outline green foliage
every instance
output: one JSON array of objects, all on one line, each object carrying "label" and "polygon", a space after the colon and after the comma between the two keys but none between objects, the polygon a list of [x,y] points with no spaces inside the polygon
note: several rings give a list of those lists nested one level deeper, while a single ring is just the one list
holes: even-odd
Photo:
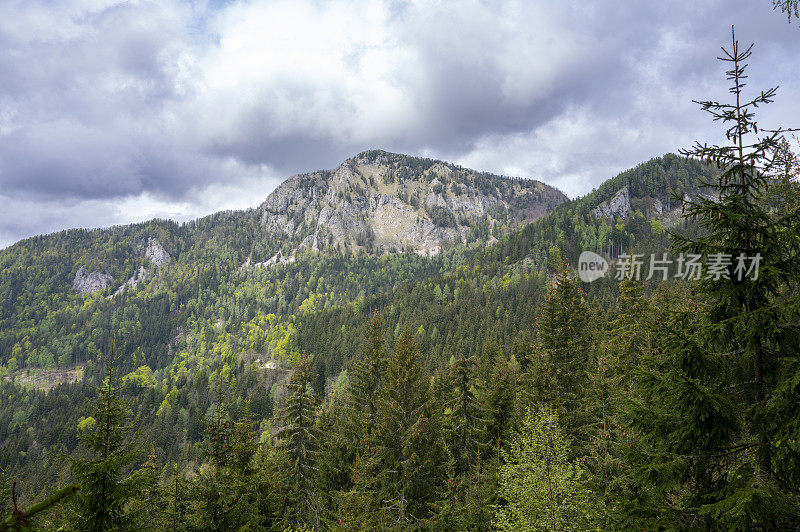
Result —
[{"label": "green foliage", "polygon": [[[697,198],[699,180],[714,182],[720,174],[713,164],[670,154],[618,175],[589,196],[561,205],[534,223],[509,233],[513,214],[498,208],[481,220],[445,220],[471,227],[468,239],[498,238],[496,245],[456,245],[431,258],[407,252],[372,255],[361,252],[296,253],[294,262],[257,268],[282,248],[287,257],[294,245],[265,235],[260,210],[219,214],[180,226],[159,221],[105,231],[77,231],[26,240],[0,253],[0,359],[7,373],[0,383],[0,460],[17,479],[25,503],[70,479],[62,456],[93,459],[74,434],[94,434],[103,424],[95,412],[79,412],[74,401],[105,381],[98,358],[111,330],[118,330],[115,391],[135,415],[151,456],[141,468],[141,453],[115,467],[117,481],[140,489],[122,492],[114,516],[136,529],[490,529],[494,526],[623,529],[682,528],[747,525],[730,517],[762,500],[786,502],[800,482],[797,336],[797,278],[787,275],[792,230],[797,231],[796,172],[790,149],[766,173],[770,185],[754,189],[769,221],[783,220],[771,257],[785,257],[764,274],[767,304],[747,318],[712,319],[707,311],[720,302],[706,286],[700,292],[678,281],[633,283],[604,279],[582,286],[568,266],[586,248],[613,259],[623,252],[662,253],[676,235],[703,240],[719,229],[680,217],[683,195]],[[420,159],[388,167],[383,183],[408,188],[408,202],[423,205],[413,176],[442,196],[470,195],[470,186],[497,197],[508,193],[502,179],[457,170],[451,182],[431,162]],[[112,273],[118,286],[146,262],[136,246],[156,235],[174,260],[139,285],[113,297],[75,295],[69,287],[77,267]],[[757,457],[751,435],[767,433],[773,469],[768,489],[750,490]],[[751,384],[754,340],[770,351],[764,401],[757,401]],[[634,215],[602,218],[593,210],[627,185]],[[41,522],[56,528],[66,524],[61,505],[40,513]],[[522,195],[547,194],[532,182],[508,182]],[[33,382],[33,374],[49,377],[48,388]],[[357,187],[381,177],[364,174]],[[369,248],[372,237],[365,233],[358,244]],[[548,478],[556,493],[541,489]],[[315,176],[300,179],[311,188]],[[368,157],[393,157],[382,151]]]},{"label": "green foliage", "polygon": [[450,209],[436,205],[427,208],[427,212],[433,224],[439,227],[456,227],[457,223],[454,215]]},{"label": "green foliage", "polygon": [[542,306],[542,312],[537,325],[538,338],[541,349],[538,353],[539,369],[543,374],[540,378],[540,396],[536,399],[556,405],[561,415],[564,423],[573,438],[577,437],[583,425],[587,422],[584,401],[584,397],[588,384],[588,376],[587,369],[592,358],[592,340],[590,332],[590,311],[579,283],[564,263],[560,272],[554,276],[552,285]]},{"label": "green foliage", "polygon": [[126,403],[121,397],[115,367],[113,339],[111,353],[104,359],[106,366],[106,376],[101,386],[97,388],[97,398],[92,401],[89,409],[95,422],[85,423],[78,435],[86,452],[86,457],[71,458],[71,470],[80,489],[70,502],[72,527],[78,530],[102,530],[132,528],[132,519],[125,503],[136,494],[141,486],[140,474],[129,470],[141,453],[140,447],[131,438],[133,427],[130,422],[130,412]]},{"label": "green foliage", "polygon": [[487,421],[484,407],[479,398],[483,396],[482,386],[477,377],[477,361],[473,358],[467,359],[461,355],[454,363],[445,384],[451,386],[447,403],[449,412],[446,416],[445,426],[448,451],[453,461],[454,475],[463,475],[479,467],[481,457],[488,444],[488,436],[486,430]]},{"label": "green foliage", "polygon": [[429,399],[428,382],[423,371],[417,346],[411,333],[406,330],[401,335],[387,364],[383,381],[378,397],[376,427],[370,445],[375,453],[366,453],[356,465],[355,488],[363,487],[370,498],[358,504],[366,503],[375,522],[402,527],[428,516],[429,507],[442,483],[444,472],[444,457],[440,436],[440,425]]},{"label": "green foliage", "polygon": [[537,410],[531,409],[527,412],[519,432],[511,441],[508,451],[503,450],[500,471],[500,491],[505,503],[498,506],[495,524],[500,530],[574,530],[590,530],[596,527],[596,518],[592,491],[588,487],[587,476],[580,463],[568,459],[570,443],[559,426],[558,417],[552,409],[543,406]]},{"label": "green foliage", "polygon": [[279,414],[279,419],[283,425],[277,436],[290,461],[294,486],[303,502],[295,521],[295,525],[310,524],[318,527],[320,518],[314,480],[319,443],[318,428],[314,425],[317,409],[316,398],[311,388],[314,379],[309,356],[303,354],[300,359],[287,386],[289,394],[284,407]]},{"label": "green foliage", "polygon": [[[708,304],[701,327],[705,336],[696,341],[690,338],[676,351],[689,384],[682,387],[695,402],[684,405],[678,412],[697,418],[705,409],[707,413],[686,426],[678,437],[682,454],[726,456],[727,461],[716,476],[711,468],[708,480],[693,487],[694,494],[710,517],[741,529],[754,526],[771,528],[787,526],[796,520],[798,502],[787,494],[797,488],[775,473],[783,465],[774,455],[783,434],[780,428],[792,418],[780,419],[779,414],[787,412],[774,397],[788,375],[783,369],[796,364],[796,322],[791,316],[798,305],[796,293],[789,289],[800,275],[800,236],[797,232],[797,213],[771,210],[764,195],[776,160],[774,153],[782,148],[782,129],[759,131],[754,109],[773,100],[777,88],[768,89],[748,100],[743,93],[746,63],[753,48],[741,49],[733,34],[731,49],[725,49],[723,60],[731,68],[726,74],[731,84],[732,103],[700,102],[702,109],[724,124],[729,143],[721,146],[698,143],[686,153],[715,162],[722,170],[717,182],[704,184],[718,192],[716,202],[704,197],[687,205],[687,214],[698,219],[706,233],[696,238],[677,238],[679,249],[699,253],[708,261],[717,253],[731,254],[733,263],[722,278],[707,277],[700,285]],[[739,258],[759,256],[761,263],[758,275],[747,276],[737,266]],[[709,364],[703,361],[713,353],[725,362],[724,367],[705,378],[694,373],[708,371]],[[722,418],[713,429],[708,426],[712,412]],[[710,352],[704,357],[695,354],[704,351]]]}]

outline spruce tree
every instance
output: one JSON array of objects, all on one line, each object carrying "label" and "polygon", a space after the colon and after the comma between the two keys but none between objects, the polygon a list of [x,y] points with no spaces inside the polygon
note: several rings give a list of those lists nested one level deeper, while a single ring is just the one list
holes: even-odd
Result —
[{"label": "spruce tree", "polygon": [[314,380],[310,357],[303,352],[294,368],[290,381],[287,386],[288,394],[285,404],[279,415],[282,426],[277,435],[281,447],[287,453],[291,463],[291,471],[295,487],[301,500],[301,505],[296,514],[295,525],[306,524],[319,528],[320,524],[320,511],[315,489],[316,462],[319,446],[318,429],[316,425],[317,407],[317,399],[311,387]]},{"label": "spruce tree", "polygon": [[93,531],[131,529],[133,522],[128,503],[142,488],[141,475],[135,471],[131,472],[132,466],[143,452],[132,436],[134,428],[127,403],[121,396],[115,366],[114,339],[112,335],[110,354],[101,358],[106,366],[105,378],[101,386],[97,388],[97,397],[90,402],[89,412],[94,421],[78,434],[85,455],[70,459],[73,475],[80,488],[71,501],[73,527],[77,530]]},{"label": "spruce tree", "polygon": [[621,443],[625,430],[623,416],[624,403],[635,399],[635,369],[649,353],[650,341],[650,311],[648,298],[644,296],[644,282],[633,279],[625,279],[619,283],[619,291],[613,316],[610,320],[601,346],[589,372],[587,395],[587,402],[589,409],[589,420],[583,428],[583,435],[588,442],[587,467],[593,477],[595,491],[604,496],[604,503],[614,504],[605,498],[621,469]]},{"label": "spruce tree", "polygon": [[182,471],[177,462],[172,464],[171,471],[171,477],[167,485],[164,486],[164,498],[167,502],[167,512],[162,520],[166,526],[174,530],[180,530],[185,522],[186,506],[186,492],[185,479]]},{"label": "spruce tree", "polygon": [[437,401],[445,407],[444,434],[449,460],[447,487],[440,501],[435,504],[435,516],[431,522],[433,528],[468,529],[488,529],[491,524],[490,504],[494,499],[496,484],[491,473],[492,457],[489,452],[490,448],[487,427],[486,409],[482,401],[485,397],[484,388],[477,375],[478,364],[474,357],[468,358],[462,355],[452,361],[450,366],[437,381]]},{"label": "spruce tree", "polygon": [[546,373],[538,378],[538,400],[556,405],[562,418],[562,424],[575,441],[576,447],[581,447],[583,442],[578,440],[582,431],[581,427],[588,421],[585,396],[588,384],[588,372],[592,348],[589,308],[579,282],[570,271],[566,263],[562,263],[561,270],[554,276],[546,297],[537,326],[537,333],[540,350],[536,349],[537,367]]},{"label": "spruce tree", "polygon": [[354,425],[352,436],[356,445],[362,445],[372,437],[375,427],[377,415],[377,400],[384,374],[386,362],[386,356],[384,352],[383,327],[383,320],[379,313],[375,313],[370,322],[361,349],[361,358],[353,363],[352,376],[348,401],[348,413]]},{"label": "spruce tree", "polygon": [[660,324],[661,334],[652,356],[643,357],[639,367],[633,369],[634,389],[626,397],[626,410],[623,414],[631,423],[624,427],[625,438],[619,443],[626,468],[621,478],[617,480],[618,526],[625,528],[656,529],[675,527],[679,529],[713,529],[715,519],[708,509],[718,503],[728,481],[727,474],[739,421],[736,406],[726,392],[725,381],[719,377],[725,372],[724,361],[709,350],[705,332],[699,325],[700,302],[690,298],[666,320]]},{"label": "spruce tree", "polygon": [[462,355],[454,363],[451,369],[452,377],[450,381],[453,385],[448,403],[449,411],[446,421],[446,431],[449,451],[454,461],[455,475],[462,475],[472,470],[478,466],[482,453],[488,445],[486,433],[486,419],[483,406],[478,398],[482,395],[482,385],[477,379],[477,361],[473,358],[467,358]]},{"label": "spruce tree", "polygon": [[[484,390],[484,397],[482,402],[485,406],[487,418],[487,429],[491,453],[494,457],[498,456],[505,434],[509,427],[513,425],[516,419],[518,402],[514,393],[514,380],[506,356],[502,352],[497,355],[489,376],[489,381]],[[548,365],[546,371],[548,377],[551,373]]]},{"label": "spruce tree", "polygon": [[[718,467],[707,466],[709,479],[697,479],[694,488],[700,512],[735,528],[759,527],[769,529],[787,525],[797,513],[794,498],[788,496],[790,489],[776,473],[776,448],[782,443],[777,434],[792,420],[776,417],[785,411],[775,395],[796,364],[798,354],[789,331],[796,328],[797,316],[786,309],[797,309],[796,295],[787,290],[800,273],[796,219],[770,210],[764,199],[774,164],[774,154],[786,130],[759,128],[754,109],[773,101],[778,87],[762,91],[749,98],[745,97],[746,63],[754,45],[742,49],[732,32],[732,44],[719,59],[730,66],[726,76],[731,83],[732,102],[702,101],[696,102],[717,121],[724,123],[727,145],[699,143],[683,153],[717,165],[721,170],[718,181],[703,183],[710,193],[686,204],[687,215],[698,220],[705,231],[700,237],[674,236],[677,250],[701,254],[707,263],[729,261],[719,275],[707,275],[700,286],[707,305],[701,338],[686,337],[687,346],[677,347],[678,360],[688,365],[681,378],[704,398],[702,402],[727,419],[715,427],[703,427],[709,420],[691,416],[699,424],[679,430],[677,448],[701,460],[710,452]],[[712,377],[693,376],[694,371],[708,372],[713,358],[723,362]],[[728,404],[738,405],[736,419],[729,419]],[[685,403],[681,415],[697,410],[697,404]]]},{"label": "spruce tree", "polygon": [[792,151],[790,143],[786,138],[781,138],[775,148],[769,175],[771,182],[766,194],[768,206],[782,216],[791,216],[797,218],[798,209],[800,209],[800,157]]},{"label": "spruce tree", "polygon": [[442,483],[445,471],[445,459],[441,441],[439,421],[429,399],[429,385],[415,341],[410,332],[405,330],[401,335],[387,364],[385,377],[378,403],[378,416],[374,440],[376,453],[372,462],[379,485],[378,492],[383,523],[387,526],[407,526],[417,520],[427,516],[429,507]]},{"label": "spruce tree", "polygon": [[[192,516],[195,526],[202,529],[227,530],[237,529],[251,518],[257,495],[252,489],[255,473],[253,460],[256,449],[255,434],[250,420],[236,420],[229,410],[223,377],[219,375],[214,408],[206,420],[205,438],[202,449],[202,457],[207,461],[192,482]],[[171,487],[172,517],[180,510],[180,478],[175,476]]]}]

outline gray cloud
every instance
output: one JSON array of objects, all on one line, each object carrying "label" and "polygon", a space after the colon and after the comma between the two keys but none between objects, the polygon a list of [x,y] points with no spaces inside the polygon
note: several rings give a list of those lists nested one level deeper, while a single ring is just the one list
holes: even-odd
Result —
[{"label": "gray cloud", "polygon": [[[692,98],[725,97],[724,69],[713,60],[734,22],[741,40],[758,42],[750,76],[754,87],[782,84],[778,102],[765,112],[765,120],[800,116],[800,65],[800,29],[772,11],[768,1],[629,2],[404,2],[355,0],[323,4],[311,1],[241,2],[170,1],[19,2],[0,4],[0,177],[0,247],[30,234],[74,226],[96,226],[154,215],[184,218],[221,208],[254,204],[276,183],[279,176],[333,166],[356,151],[376,147],[449,159],[478,169],[545,179],[573,195],[584,194],[613,174],[649,158],[716,134],[717,127],[702,116],[691,102]],[[239,203],[213,197],[222,185]]]}]

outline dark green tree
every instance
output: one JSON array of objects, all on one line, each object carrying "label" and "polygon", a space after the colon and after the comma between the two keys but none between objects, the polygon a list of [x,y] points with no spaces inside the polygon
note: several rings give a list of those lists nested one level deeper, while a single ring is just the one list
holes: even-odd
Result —
[{"label": "dark green tree", "polygon": [[[730,414],[725,405],[736,404],[737,419],[723,423],[697,440],[692,436],[702,428],[696,425],[684,428],[685,438],[678,444],[683,454],[703,455],[712,452],[717,463],[723,455],[727,464],[720,470],[707,466],[710,478],[692,486],[701,511],[731,527],[772,529],[785,525],[797,515],[796,501],[788,495],[791,490],[776,473],[776,454],[781,428],[794,419],[780,419],[777,414],[786,412],[776,401],[776,391],[785,384],[784,378],[793,378],[787,370],[797,364],[796,333],[797,315],[786,310],[797,308],[796,295],[790,290],[800,273],[796,217],[771,211],[764,199],[774,164],[774,154],[786,130],[759,128],[754,109],[773,101],[778,88],[767,89],[750,98],[745,97],[746,62],[751,55],[753,45],[742,49],[732,33],[732,46],[719,58],[731,67],[727,72],[732,102],[697,101],[715,120],[724,123],[727,145],[697,143],[684,154],[708,161],[722,169],[718,181],[703,183],[713,196],[697,198],[686,205],[686,213],[699,221],[705,233],[698,237],[676,235],[675,244],[679,251],[700,253],[708,266],[723,264],[701,282],[701,292],[708,302],[703,322],[704,336],[675,349],[691,368],[703,367],[712,353],[724,363],[715,372],[720,382],[699,380],[698,392],[725,386],[706,398],[715,404],[715,411],[727,418]],[[699,378],[686,370],[687,383],[697,384]],[[681,414],[697,408],[694,404],[685,404]]]},{"label": "dark green tree", "polygon": [[449,381],[452,385],[451,396],[448,402],[449,410],[445,423],[448,448],[454,462],[455,475],[459,476],[471,471],[479,465],[480,458],[488,443],[486,428],[487,421],[483,406],[480,401],[479,397],[483,396],[483,388],[477,377],[477,361],[473,358],[467,358],[462,355],[456,359],[451,369],[451,377]]},{"label": "dark green tree", "polygon": [[319,435],[316,423],[317,409],[317,399],[312,388],[314,378],[310,357],[306,354],[302,354],[294,369],[287,388],[288,394],[285,404],[278,416],[282,425],[277,434],[280,445],[289,457],[294,484],[302,504],[296,514],[296,525],[305,524],[319,528],[321,519],[319,504],[315,487],[315,478],[317,471],[316,461],[319,450]]},{"label": "dark green tree", "polygon": [[435,504],[435,516],[431,521],[433,528],[467,529],[488,529],[491,525],[492,514],[490,507],[497,486],[492,474],[492,459],[487,428],[488,422],[485,408],[481,401],[487,396],[477,374],[478,364],[476,358],[460,355],[442,374],[437,381],[437,399],[441,398],[440,404],[446,407],[444,419],[444,435],[449,461],[449,470],[446,489],[441,500]]},{"label": "dark green tree", "polygon": [[373,434],[377,416],[377,401],[383,378],[386,364],[386,355],[384,351],[383,328],[383,318],[376,312],[371,320],[361,348],[362,353],[360,359],[354,362],[351,374],[350,392],[348,400],[348,413],[355,429],[352,433],[356,445],[369,441]]},{"label": "dark green tree", "polygon": [[560,271],[555,275],[542,307],[537,329],[540,350],[535,350],[536,367],[545,373],[537,378],[539,401],[554,404],[562,417],[562,424],[577,446],[581,446],[581,427],[588,421],[585,394],[588,387],[588,372],[592,355],[591,318],[589,308],[580,284],[564,262]]},{"label": "dark green tree", "polygon": [[[237,421],[229,411],[225,383],[220,375],[217,386],[215,403],[212,414],[205,420],[206,430],[201,456],[207,461],[192,482],[191,516],[195,526],[201,529],[228,530],[238,529],[242,523],[250,520],[257,493],[252,488],[256,471],[253,462],[257,446],[252,424],[248,419]],[[175,470],[169,495],[171,500],[170,517],[174,519],[177,513],[181,513],[180,472]]]},{"label": "dark green tree", "polygon": [[142,455],[142,449],[133,436],[134,429],[128,404],[121,396],[115,366],[114,340],[112,335],[111,352],[102,358],[106,366],[105,378],[101,386],[97,388],[97,397],[90,402],[91,422],[84,424],[78,435],[84,452],[70,460],[74,478],[80,489],[71,500],[73,529],[94,531],[127,529],[133,528],[134,523],[129,511],[129,501],[138,494],[142,486],[142,475],[137,471],[132,471],[134,463]]},{"label": "dark green tree", "polygon": [[383,523],[387,526],[407,526],[417,520],[428,516],[429,507],[441,487],[446,468],[439,421],[429,400],[429,384],[414,338],[406,329],[401,335],[387,364],[385,377],[378,403],[378,416],[374,441],[376,452],[373,463],[376,468],[375,475],[379,483],[379,504]]}]

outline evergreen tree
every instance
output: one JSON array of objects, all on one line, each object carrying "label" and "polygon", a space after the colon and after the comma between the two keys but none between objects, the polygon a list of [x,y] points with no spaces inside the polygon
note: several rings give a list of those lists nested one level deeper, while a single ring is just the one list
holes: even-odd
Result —
[{"label": "evergreen tree", "polygon": [[92,531],[130,529],[134,524],[127,504],[139,491],[142,486],[141,475],[138,471],[130,472],[131,468],[142,452],[139,446],[131,436],[134,429],[127,403],[121,396],[115,367],[114,340],[113,335],[110,354],[102,358],[106,366],[105,380],[97,390],[97,398],[91,401],[89,409],[93,422],[85,424],[78,436],[87,455],[70,459],[72,472],[80,489],[72,499],[72,525],[74,529]]},{"label": "evergreen tree", "polygon": [[800,19],[800,1],[796,0],[772,0],[773,4],[773,9],[780,9],[782,12],[787,14],[788,21],[791,22],[793,15],[795,19]]},{"label": "evergreen tree", "polygon": [[450,380],[452,384],[451,397],[448,403],[450,412],[447,416],[446,427],[448,449],[454,461],[454,471],[457,476],[463,475],[478,466],[483,450],[487,447],[486,426],[486,420],[483,407],[478,399],[482,394],[482,387],[478,381],[476,373],[477,363],[474,358],[467,358],[462,355],[454,363],[451,369],[452,376]]},{"label": "evergreen tree", "polygon": [[626,416],[632,422],[625,427],[628,437],[620,442],[626,468],[624,477],[619,482],[617,500],[621,517],[618,525],[626,528],[653,529],[676,527],[680,529],[714,529],[715,518],[708,509],[719,502],[729,479],[731,456],[739,423],[736,406],[726,392],[725,381],[719,377],[725,372],[724,361],[709,350],[707,340],[698,324],[699,304],[696,300],[687,300],[681,312],[677,310],[661,327],[663,336],[653,355],[642,358],[640,369],[633,371],[637,377],[634,391],[628,396]]},{"label": "evergreen tree", "polygon": [[383,318],[376,312],[370,323],[362,345],[362,357],[353,364],[352,377],[349,396],[348,413],[355,426],[352,435],[356,445],[369,441],[374,431],[377,415],[377,400],[384,374],[386,362],[386,356],[383,350],[384,345],[383,334]]},{"label": "evergreen tree", "polygon": [[[214,410],[206,422],[206,436],[203,447],[202,455],[208,462],[204,464],[192,485],[192,514],[195,527],[202,529],[225,530],[235,530],[250,519],[257,494],[252,489],[255,473],[253,459],[256,449],[255,435],[250,421],[236,421],[228,410],[225,384],[219,376]],[[180,478],[176,476],[173,480],[172,493],[172,518],[180,509]]]},{"label": "evergreen tree", "polygon": [[[744,94],[746,61],[752,54],[752,46],[742,49],[733,34],[731,50],[723,48],[722,60],[731,66],[727,73],[734,99],[730,104],[713,101],[698,102],[714,119],[726,124],[727,145],[698,144],[683,153],[712,162],[722,169],[717,183],[703,183],[716,194],[716,198],[701,197],[687,204],[687,215],[699,220],[706,233],[698,237],[675,236],[678,250],[702,254],[708,267],[717,262],[717,275],[707,275],[700,285],[709,305],[703,323],[707,344],[695,347],[697,342],[687,336],[688,345],[678,349],[678,358],[689,364],[682,378],[704,397],[702,403],[727,419],[714,428],[707,427],[708,419],[691,416],[697,424],[683,428],[679,448],[686,454],[701,458],[708,453],[716,453],[713,458],[727,462],[721,469],[707,468],[710,479],[697,479],[693,488],[702,512],[729,526],[739,528],[758,527],[770,529],[786,525],[796,514],[795,501],[787,496],[791,489],[775,473],[779,431],[793,419],[775,418],[786,411],[776,401],[776,391],[799,355],[788,331],[796,329],[797,318],[785,310],[797,308],[796,297],[785,291],[800,275],[799,243],[794,218],[772,212],[763,201],[775,152],[784,131],[759,128],[755,118],[755,109],[774,100],[776,87],[746,99]],[[709,368],[711,353],[724,362],[714,377],[703,379],[691,373],[694,368]],[[736,402],[740,415],[732,420],[726,406]],[[696,404],[686,403],[679,415],[697,411]]]},{"label": "evergreen tree", "polygon": [[139,470],[140,474],[141,488],[139,492],[130,503],[130,515],[136,523],[136,528],[140,530],[157,530],[163,527],[165,497],[160,482],[160,470],[154,450],[151,450],[148,460]]},{"label": "evergreen tree", "polygon": [[429,507],[442,483],[445,467],[445,459],[441,443],[439,422],[429,401],[429,386],[414,339],[409,331],[405,330],[401,334],[386,368],[386,376],[380,393],[375,438],[375,455],[373,463],[377,468],[375,474],[379,484],[379,494],[382,519],[387,526],[405,526],[427,516]]},{"label": "evergreen tree", "polygon": [[163,520],[166,528],[173,530],[181,530],[185,521],[186,507],[186,493],[185,478],[178,464],[174,463],[171,468],[171,477],[167,485],[164,486],[164,498],[167,502],[167,514]]},{"label": "evergreen tree", "polygon": [[615,313],[609,322],[605,336],[589,374],[586,400],[589,408],[589,420],[583,428],[583,435],[588,442],[587,469],[592,477],[594,490],[599,494],[607,512],[611,512],[615,503],[611,499],[616,477],[621,473],[622,463],[621,459],[622,451],[621,444],[625,436],[624,405],[636,398],[635,383],[636,368],[649,353],[651,311],[648,298],[643,295],[644,282],[633,279],[625,279],[619,283],[619,294],[616,301]]},{"label": "evergreen tree", "polygon": [[290,460],[294,486],[298,493],[301,501],[301,506],[296,515],[296,522],[298,526],[303,523],[312,525],[318,529],[320,525],[320,511],[314,483],[317,469],[315,462],[318,454],[319,442],[318,429],[316,425],[317,401],[311,386],[314,380],[310,357],[306,354],[302,354],[294,369],[290,381],[287,386],[288,396],[285,404],[279,415],[282,425],[277,437]]},{"label": "evergreen tree", "polygon": [[539,379],[541,400],[556,405],[562,417],[562,423],[577,445],[582,446],[583,442],[577,439],[582,437],[581,428],[589,420],[584,396],[588,386],[588,372],[592,342],[590,327],[590,311],[579,282],[570,271],[566,263],[562,263],[561,271],[555,275],[542,307],[541,315],[537,324],[537,334],[541,351],[537,353],[538,367],[546,373]]},{"label": "evergreen tree", "polygon": [[437,401],[446,406],[444,431],[449,460],[449,471],[446,490],[442,498],[435,506],[435,516],[431,520],[431,525],[435,528],[486,530],[490,528],[492,516],[490,509],[494,497],[496,482],[492,474],[493,456],[486,451],[490,450],[485,408],[481,401],[486,397],[482,385],[477,376],[478,363],[475,359],[462,356],[452,361],[451,365],[437,381]]},{"label": "evergreen tree", "polygon": [[[38,515],[44,513],[73,494],[80,488],[76,485],[71,485],[56,491],[44,499],[23,509],[18,508],[17,504],[15,483],[7,484],[4,478],[0,475],[0,506],[0,532],[35,530],[34,521]],[[8,502],[12,503],[7,506]]]},{"label": "evergreen tree", "polygon": [[[498,456],[506,431],[514,424],[518,414],[517,409],[518,402],[514,392],[514,378],[508,362],[503,353],[499,353],[497,357],[484,392],[485,396],[482,402],[485,406],[487,418],[487,429],[489,441],[493,456]],[[551,374],[548,367],[547,375]]]}]

